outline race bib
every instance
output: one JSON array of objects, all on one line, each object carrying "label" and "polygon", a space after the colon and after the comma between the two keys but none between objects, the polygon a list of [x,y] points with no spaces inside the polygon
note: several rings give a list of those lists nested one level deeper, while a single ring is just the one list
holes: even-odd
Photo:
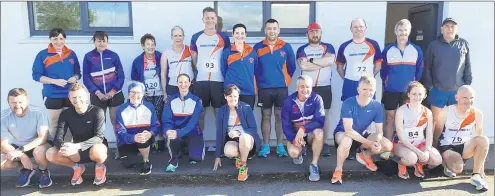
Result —
[{"label": "race bib", "polygon": [[414,131],[412,132],[408,132],[408,135],[409,139],[415,139],[413,140],[418,139],[423,139],[423,134],[420,134],[419,131]]},{"label": "race bib", "polygon": [[451,137],[452,141],[452,144],[455,145],[459,144],[463,144],[471,138],[466,136],[465,136],[463,137]]},{"label": "race bib", "polygon": [[217,63],[214,59],[210,59],[204,63],[204,67],[207,72],[218,72],[218,67],[216,66],[220,66]]},{"label": "race bib", "polygon": [[159,91],[160,89],[159,83],[159,79],[158,78],[154,78],[152,79],[146,79],[145,82],[146,89],[148,93],[151,92]]}]

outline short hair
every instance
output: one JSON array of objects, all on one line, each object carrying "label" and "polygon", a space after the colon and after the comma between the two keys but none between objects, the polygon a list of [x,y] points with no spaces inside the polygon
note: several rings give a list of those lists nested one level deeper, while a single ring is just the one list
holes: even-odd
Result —
[{"label": "short hair", "polygon": [[247,29],[245,25],[241,23],[238,24],[234,25],[232,31],[233,29],[232,33],[236,32],[235,31],[235,29],[240,28],[244,28],[247,33]]},{"label": "short hair", "polygon": [[400,26],[404,26],[405,25],[409,27],[409,32],[410,32],[412,27],[411,22],[407,19],[403,19],[399,21],[398,21],[395,26],[394,29],[396,32],[397,30]]},{"label": "short hair", "polygon": [[74,83],[74,85],[73,83],[69,89],[69,92],[74,92],[82,89],[88,93],[89,93],[89,92],[85,85],[81,83]]},{"label": "short hair", "polygon": [[141,44],[141,45],[145,45],[144,44],[146,41],[148,39],[154,42],[156,46],[156,41],[154,36],[148,33],[146,33],[146,34],[142,36],[140,40]]},{"label": "short hair", "polygon": [[66,35],[63,29],[59,28],[54,28],[50,30],[49,33],[49,38],[51,39],[53,37],[58,37],[61,33],[63,37],[66,38]]},{"label": "short hair", "polygon": [[91,40],[94,42],[97,40],[95,39],[104,40],[106,36],[107,40],[108,40],[108,36],[107,32],[103,31],[95,31],[95,32]]},{"label": "short hair", "polygon": [[27,98],[28,94],[27,91],[26,91],[22,88],[15,88],[11,89],[8,93],[7,101],[9,97],[16,97],[22,95],[26,96]]},{"label": "short hair", "polygon": [[185,73],[182,73],[178,75],[177,78],[177,83],[180,77],[187,77],[189,82],[191,81],[190,76],[189,75]]},{"label": "short hair", "polygon": [[406,92],[404,95],[404,99],[403,97],[404,102],[408,102],[410,101],[408,95],[412,90],[413,88],[418,87],[422,89],[424,93],[425,97],[427,93],[427,92],[426,88],[419,82],[417,81],[413,81],[409,83],[407,87]]},{"label": "short hair", "polygon": [[171,30],[171,36],[173,36],[173,32],[176,30],[181,30],[183,37],[185,34],[183,28],[177,25],[178,26],[174,26]]},{"label": "short hair", "polygon": [[144,94],[146,89],[145,85],[141,82],[139,81],[134,80],[130,81],[128,85],[128,90],[130,94],[131,89],[138,87],[139,88],[142,90],[142,94]]},{"label": "short hair", "polygon": [[301,75],[297,77],[297,81],[296,86],[300,85],[299,84],[300,79],[301,80],[306,82],[310,84],[310,86],[313,82],[313,80],[310,76],[306,75]]},{"label": "short hair", "polygon": [[236,91],[240,93],[240,89],[234,84],[230,84],[226,86],[224,90],[224,96],[228,96],[232,94],[234,90],[235,91]]},{"label": "short hair", "polygon": [[216,10],[210,7],[205,7],[203,10],[203,15],[208,12],[212,12],[216,14],[214,15],[217,15],[216,11],[214,11]]},{"label": "short hair", "polygon": [[352,25],[353,23],[358,21],[362,21],[365,27],[367,27],[366,21],[364,19],[360,18],[356,18],[352,20],[350,24],[350,28],[352,28]]},{"label": "short hair", "polygon": [[271,23],[275,23],[279,24],[279,22],[277,20],[273,19],[269,19],[265,22],[265,26],[266,28],[266,24]]},{"label": "short hair", "polygon": [[373,77],[368,75],[365,75],[361,76],[360,80],[359,78],[358,87],[359,87],[363,84],[370,84],[376,86],[376,79]]}]

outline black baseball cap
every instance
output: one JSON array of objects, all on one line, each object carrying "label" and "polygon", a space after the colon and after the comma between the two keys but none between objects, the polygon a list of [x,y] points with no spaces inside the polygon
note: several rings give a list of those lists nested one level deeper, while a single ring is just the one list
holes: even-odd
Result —
[{"label": "black baseball cap", "polygon": [[453,18],[449,17],[447,18],[442,22],[442,26],[446,24],[448,22],[452,22],[457,25],[456,19],[455,21]]}]

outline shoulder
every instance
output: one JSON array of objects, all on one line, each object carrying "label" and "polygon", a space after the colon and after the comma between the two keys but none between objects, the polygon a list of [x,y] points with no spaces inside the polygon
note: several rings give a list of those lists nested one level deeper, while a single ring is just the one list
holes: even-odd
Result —
[{"label": "shoulder", "polygon": [[198,32],[194,34],[193,33],[192,40],[197,40],[199,37],[200,36],[205,32],[203,30]]},{"label": "shoulder", "polygon": [[10,109],[6,109],[2,111],[1,116],[1,120],[3,121],[8,119],[12,114],[12,110]]},{"label": "shoulder", "polygon": [[262,48],[264,44],[263,45],[263,41],[261,41],[257,43],[253,46],[254,50],[256,50]]},{"label": "shoulder", "polygon": [[340,45],[339,50],[344,50],[351,42],[352,44],[352,40],[352,39],[345,42]]}]

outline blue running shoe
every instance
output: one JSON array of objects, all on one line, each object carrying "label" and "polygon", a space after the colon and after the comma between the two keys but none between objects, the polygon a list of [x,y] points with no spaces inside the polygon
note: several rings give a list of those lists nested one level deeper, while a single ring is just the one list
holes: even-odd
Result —
[{"label": "blue running shoe", "polygon": [[281,157],[287,157],[288,155],[288,154],[283,145],[284,144],[277,144],[277,146],[276,151],[278,156]]},{"label": "blue running shoe", "polygon": [[46,188],[52,185],[52,181],[50,171],[48,170],[40,170],[41,174],[40,177],[39,181],[40,179],[39,187],[42,188]]},{"label": "blue running shoe", "polygon": [[21,169],[20,173],[16,186],[18,188],[24,187],[28,186],[32,177],[36,172],[35,170],[29,170],[24,168],[22,169]]},{"label": "blue running shoe", "polygon": [[270,146],[267,144],[263,144],[259,153],[258,154],[259,157],[264,157],[266,158],[269,153],[270,155]]}]

